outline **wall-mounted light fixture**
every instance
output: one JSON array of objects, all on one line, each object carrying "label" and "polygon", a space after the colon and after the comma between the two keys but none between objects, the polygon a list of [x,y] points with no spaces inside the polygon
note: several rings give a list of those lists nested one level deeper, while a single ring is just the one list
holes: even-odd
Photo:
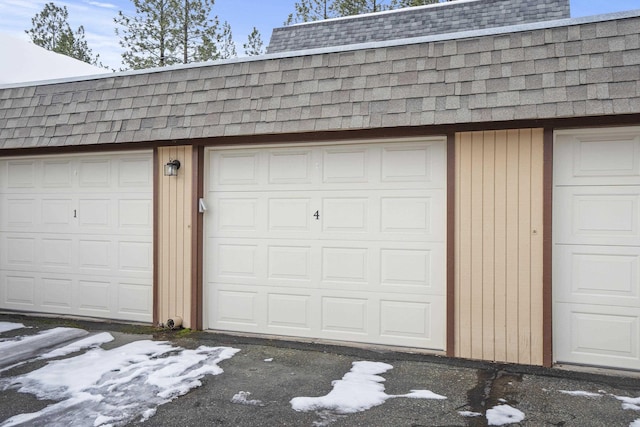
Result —
[{"label": "wall-mounted light fixture", "polygon": [[179,160],[170,160],[164,167],[164,175],[167,176],[177,176],[177,172],[181,165]]}]

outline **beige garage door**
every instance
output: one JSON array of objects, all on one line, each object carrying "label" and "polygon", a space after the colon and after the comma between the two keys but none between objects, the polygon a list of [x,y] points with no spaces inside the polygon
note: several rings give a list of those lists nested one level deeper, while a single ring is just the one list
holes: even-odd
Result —
[{"label": "beige garage door", "polygon": [[563,132],[556,133],[554,156],[554,222],[553,227],[554,351],[555,361],[640,370],[640,128],[618,128]]},{"label": "beige garage door", "polygon": [[207,158],[206,200],[209,208],[205,217],[205,325],[209,329],[417,347],[443,351],[445,331],[445,183],[446,172],[445,139],[439,138],[414,141],[344,145],[308,146],[209,150]]},{"label": "beige garage door", "polygon": [[152,206],[153,170],[151,152],[121,154],[57,156],[0,159],[0,309],[152,322]]}]

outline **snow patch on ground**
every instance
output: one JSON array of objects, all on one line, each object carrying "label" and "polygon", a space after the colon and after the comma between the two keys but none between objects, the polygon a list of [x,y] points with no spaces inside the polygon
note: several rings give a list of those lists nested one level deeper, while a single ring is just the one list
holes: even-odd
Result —
[{"label": "snow patch on ground", "polygon": [[499,426],[501,425],[517,423],[525,419],[525,415],[522,411],[505,404],[501,404],[503,405],[498,405],[486,411],[486,417],[489,425],[494,425]]},{"label": "snow patch on ground", "polygon": [[565,390],[559,390],[559,392],[565,394],[573,396],[592,397],[600,397],[603,395],[602,394],[591,392],[577,390],[573,391]]},{"label": "snow patch on ground", "polygon": [[476,412],[468,411],[458,411],[459,415],[463,416],[464,417],[479,417],[483,415],[484,414]]},{"label": "snow patch on ground", "polygon": [[271,362],[275,359],[271,358],[266,358],[268,359],[264,359],[264,362]]},{"label": "snow patch on ground", "polygon": [[411,390],[411,392],[407,394],[401,395],[389,396],[393,398],[400,397],[410,398],[427,399],[431,399],[442,400],[448,398],[445,396],[439,395],[429,390]]},{"label": "snow patch on ground", "polygon": [[232,397],[231,402],[236,404],[240,404],[252,406],[264,406],[263,402],[259,400],[252,399],[248,399],[251,394],[250,392],[240,391]]},{"label": "snow patch on ground", "polygon": [[[0,368],[6,368],[12,365],[35,357],[41,350],[53,347],[58,345],[87,335],[87,331],[75,328],[69,328],[59,327],[39,332],[35,335],[16,337],[17,338],[0,341]],[[1,372],[7,369],[0,369]]]},{"label": "snow patch on ground", "polygon": [[5,332],[11,331],[13,330],[25,328],[25,327],[22,323],[4,322],[0,322],[0,333]]},{"label": "snow patch on ground", "polygon": [[640,397],[636,398],[627,397],[623,396],[616,396],[614,395],[613,397],[622,402],[622,409],[627,410],[631,410],[640,411]]},{"label": "snow patch on ground", "polygon": [[[200,381],[204,375],[217,375],[223,372],[218,363],[231,357],[240,350],[224,347],[210,347],[202,346],[192,351],[174,346],[169,343],[141,340],[108,350],[94,348],[78,356],[48,362],[46,366],[23,375],[0,380],[0,390],[16,389],[20,392],[34,394],[38,399],[59,401],[35,413],[16,415],[0,425],[5,427],[23,424],[36,425],[91,425],[95,427],[103,425],[117,426],[126,424],[136,419],[145,420],[154,415],[157,407],[174,399],[201,385]],[[108,341],[107,335],[99,334],[65,347],[61,352],[72,352],[81,347],[96,345],[98,341]]]},{"label": "snow patch on ground", "polygon": [[103,332],[74,342],[63,347],[51,351],[40,356],[39,359],[47,359],[65,356],[72,353],[86,349],[100,346],[102,344],[110,342],[114,340],[114,338],[109,332]]},{"label": "snow patch on ground", "polygon": [[379,375],[393,368],[393,366],[385,363],[365,361],[360,361],[352,363],[352,369],[340,379],[332,382],[333,388],[327,395],[318,397],[295,397],[290,402],[293,409],[300,412],[317,411],[322,421],[313,424],[317,426],[325,426],[338,419],[336,415],[341,415],[364,411],[384,403],[387,399],[401,397],[432,399],[446,399],[446,397],[434,393],[428,390],[413,390],[409,393],[404,395],[389,395],[385,393],[384,378]]},{"label": "snow patch on ground", "polygon": [[631,423],[630,423],[629,427],[640,427],[640,419],[638,419],[636,420]]},{"label": "snow patch on ground", "polygon": [[640,397],[635,398],[623,396],[615,396],[614,394],[614,397],[618,400],[623,402],[623,403],[635,405],[640,405]]}]

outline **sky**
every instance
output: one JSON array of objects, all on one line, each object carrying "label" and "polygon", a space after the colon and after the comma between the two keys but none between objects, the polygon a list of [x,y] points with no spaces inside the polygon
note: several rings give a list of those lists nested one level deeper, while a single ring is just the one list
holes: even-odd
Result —
[{"label": "sky", "polygon": [[[73,30],[83,24],[86,34],[86,39],[94,54],[99,54],[102,62],[111,68],[119,69],[122,49],[114,32],[115,25],[113,19],[121,9],[125,14],[134,12],[133,3],[129,0],[52,0],[59,6],[66,6],[69,12],[69,22]],[[221,22],[227,21],[230,25],[239,56],[244,56],[243,46],[254,26],[259,30],[265,47],[268,43],[273,28],[282,26],[288,15],[293,12],[296,0],[216,0],[213,9],[214,14],[218,16]],[[0,32],[27,39],[25,31],[31,28],[31,18],[41,11],[50,0],[0,0]],[[640,9],[640,0],[570,0],[572,18],[612,12]]]}]

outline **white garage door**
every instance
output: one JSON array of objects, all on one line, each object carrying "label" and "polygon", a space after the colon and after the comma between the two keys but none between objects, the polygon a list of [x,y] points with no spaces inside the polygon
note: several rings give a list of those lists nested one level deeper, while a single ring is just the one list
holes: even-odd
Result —
[{"label": "white garage door", "polygon": [[152,206],[153,170],[151,153],[58,156],[0,159],[0,308],[14,310],[150,322],[152,318]]},{"label": "white garage door", "polygon": [[555,141],[554,166],[554,221],[553,228],[554,350],[556,361],[563,362],[640,370],[640,128],[625,128],[563,132],[558,132]]},{"label": "white garage door", "polygon": [[408,142],[346,145],[214,150],[208,152],[206,200],[210,208],[206,214],[205,323],[209,329],[417,347],[444,350],[445,320],[445,247],[446,223],[445,183],[446,171],[445,140],[439,138]]}]

